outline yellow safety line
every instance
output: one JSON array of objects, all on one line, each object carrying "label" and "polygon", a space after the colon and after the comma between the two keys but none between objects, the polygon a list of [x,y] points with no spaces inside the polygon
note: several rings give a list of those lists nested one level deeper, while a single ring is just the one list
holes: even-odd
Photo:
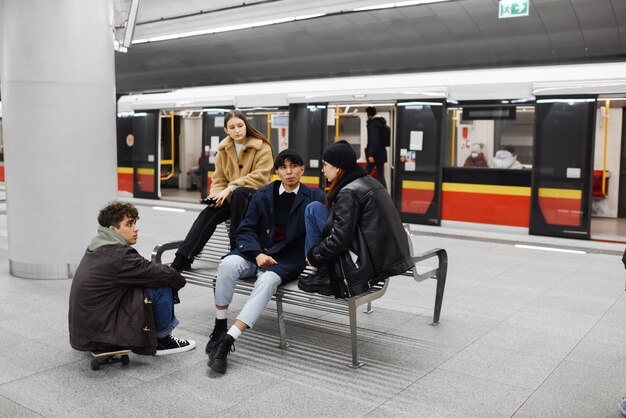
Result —
[{"label": "yellow safety line", "polygon": [[118,167],[117,172],[118,170],[118,174],[133,174],[133,170],[134,171],[132,167]]},{"label": "yellow safety line", "polygon": [[529,197],[531,194],[531,188],[522,186],[507,186],[495,185],[475,184],[453,183],[444,182],[442,185],[442,190],[448,192],[457,192],[472,193],[491,194],[504,195],[521,196],[525,196]]},{"label": "yellow safety line", "polygon": [[582,190],[566,189],[544,188],[539,188],[538,193],[538,197],[556,198],[569,199],[576,199],[580,200],[582,197]]},{"label": "yellow safety line", "polygon": [[402,188],[405,189],[409,189],[430,190],[434,190],[435,188],[435,182],[417,181],[404,180],[402,183]]},{"label": "yellow safety line", "polygon": [[155,170],[152,168],[137,168],[136,170],[138,174],[147,175],[154,175]]}]

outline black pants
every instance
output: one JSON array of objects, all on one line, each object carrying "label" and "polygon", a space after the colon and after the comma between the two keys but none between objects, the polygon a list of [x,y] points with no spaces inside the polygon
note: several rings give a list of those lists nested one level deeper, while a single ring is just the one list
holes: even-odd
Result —
[{"label": "black pants", "polygon": [[230,203],[226,203],[220,207],[210,206],[206,207],[198,216],[181,245],[175,254],[183,256],[193,262],[194,258],[199,254],[213,234],[218,224],[222,223],[230,219],[230,229],[229,236],[231,244],[231,249],[234,245],[234,238],[236,230],[244,217],[249,202],[256,190],[246,187],[239,187],[232,193]]},{"label": "black pants", "polygon": [[386,182],[384,174],[384,163],[380,164],[367,162],[366,165],[365,171],[370,175],[375,166],[377,170],[377,179],[386,189]]}]

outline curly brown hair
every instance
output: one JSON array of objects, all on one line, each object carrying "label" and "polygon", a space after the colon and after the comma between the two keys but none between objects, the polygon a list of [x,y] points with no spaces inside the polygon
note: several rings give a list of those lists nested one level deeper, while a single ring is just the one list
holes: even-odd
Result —
[{"label": "curly brown hair", "polygon": [[109,202],[105,207],[100,210],[98,217],[98,222],[101,226],[106,227],[112,226],[119,227],[119,225],[125,216],[135,221],[139,219],[137,208],[132,204],[128,203],[124,203],[117,201]]}]

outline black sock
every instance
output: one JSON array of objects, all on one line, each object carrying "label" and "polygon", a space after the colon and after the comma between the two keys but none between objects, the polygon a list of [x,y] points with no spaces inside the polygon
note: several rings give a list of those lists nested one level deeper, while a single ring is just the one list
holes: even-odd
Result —
[{"label": "black sock", "polygon": [[215,319],[215,329],[227,329],[227,319]]}]

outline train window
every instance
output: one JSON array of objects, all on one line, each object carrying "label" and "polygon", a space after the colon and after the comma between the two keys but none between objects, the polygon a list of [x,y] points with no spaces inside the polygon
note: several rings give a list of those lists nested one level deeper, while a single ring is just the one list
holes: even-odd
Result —
[{"label": "train window", "polygon": [[289,138],[288,134],[289,120],[289,111],[276,108],[261,108],[249,109],[243,108],[241,109],[246,115],[251,125],[265,135],[272,145],[272,147],[277,153],[289,147]]},{"label": "train window", "polygon": [[533,143],[535,114],[533,106],[512,106],[507,110],[505,116],[502,112],[496,113],[486,111],[481,113],[477,113],[480,108],[474,107],[469,111],[461,106],[448,108],[446,119],[445,140],[445,165],[449,167],[471,167],[512,169],[521,168],[531,168],[533,159]]}]

